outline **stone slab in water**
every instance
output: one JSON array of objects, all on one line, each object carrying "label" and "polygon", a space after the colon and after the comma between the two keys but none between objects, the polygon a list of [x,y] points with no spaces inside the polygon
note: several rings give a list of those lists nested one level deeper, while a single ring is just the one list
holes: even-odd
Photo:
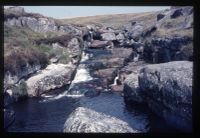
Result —
[{"label": "stone slab in water", "polygon": [[139,133],[139,131],[135,130],[128,125],[128,123],[114,117],[107,115],[103,113],[97,112],[88,108],[80,107],[74,111],[66,121],[64,126],[64,130],[62,131],[69,133],[69,132],[88,133]]}]

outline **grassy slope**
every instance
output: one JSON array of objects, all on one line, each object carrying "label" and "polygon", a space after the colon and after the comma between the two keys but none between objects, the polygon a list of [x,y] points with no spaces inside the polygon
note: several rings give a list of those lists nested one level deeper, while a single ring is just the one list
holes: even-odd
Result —
[{"label": "grassy slope", "polygon": [[[35,32],[30,29],[26,27],[12,27],[4,26],[4,72],[9,71],[13,74],[17,73],[21,68],[25,67],[27,63],[31,64],[39,64],[44,65],[48,64],[49,60],[52,56],[57,56],[57,55],[61,56],[63,61],[67,60],[68,56],[64,54],[64,50],[59,48],[55,49],[49,45],[45,44],[41,44],[37,45],[34,41],[41,39],[45,39],[45,35],[40,33]],[[53,37],[54,35],[54,38],[56,34],[55,34],[51,36]]]},{"label": "grassy slope", "polygon": [[[19,27],[6,27],[5,25],[4,30],[4,55],[5,57],[11,55],[12,51],[14,51],[18,49],[25,53],[29,53],[24,51],[28,50],[34,52],[34,50],[30,50],[29,48],[34,49],[36,49],[35,52],[38,51],[40,52],[49,54],[54,53],[52,49],[47,45],[34,46],[33,42],[34,42],[35,39],[49,38],[53,38],[56,36],[61,35],[63,34],[52,33],[40,34],[33,31],[27,28]],[[94,16],[84,17],[80,17],[68,19],[65,19],[57,20],[55,21],[64,24],[76,24],[81,25],[94,24],[98,24],[102,25],[106,27],[110,26],[111,27],[121,28],[125,25],[131,24],[131,22],[135,21],[140,22],[140,21],[144,23],[144,30],[145,30],[152,26],[156,22],[156,17],[158,13],[159,12],[148,12],[144,13],[136,13],[126,14],[104,15]],[[159,28],[153,33],[149,36],[144,38],[145,41],[149,39],[150,41],[152,37],[173,36],[177,35],[180,36],[193,36],[193,28],[189,29],[177,29],[177,26],[182,23],[185,19],[185,17],[179,17],[175,19],[168,19],[162,23],[160,28]],[[169,28],[165,27],[165,26],[170,24],[172,27]],[[62,55],[62,50],[61,52],[57,52],[56,56],[57,55],[61,53]]]},{"label": "grassy slope", "polygon": [[65,19],[61,19],[60,21],[64,24],[79,24],[83,25],[92,24],[100,24],[107,27],[111,26],[112,27],[120,27],[132,20],[136,19],[139,20],[144,20],[144,17],[147,20],[153,17],[151,16],[154,16],[154,13],[148,12],[144,13],[136,13],[122,14],[104,15],[91,16],[85,17],[81,17]]},{"label": "grassy slope", "polygon": [[[157,14],[160,12],[147,12],[143,13],[135,13],[123,14],[103,15],[92,16],[84,17],[80,17],[64,19],[60,19],[59,21],[63,24],[78,24],[82,25],[93,24],[98,24],[102,25],[106,27],[111,27],[120,28],[124,26],[125,25],[129,24],[134,21],[140,22],[144,22],[144,30],[145,30],[152,26],[156,21],[157,23]],[[155,37],[160,36],[171,36],[169,35],[177,36],[175,35],[182,36],[193,36],[193,29],[177,29],[180,23],[181,24],[185,19],[185,17],[180,16],[180,17],[173,19],[167,19],[163,24],[162,22],[162,27],[160,28],[153,34]],[[164,26],[168,24],[172,25],[171,29]]]}]

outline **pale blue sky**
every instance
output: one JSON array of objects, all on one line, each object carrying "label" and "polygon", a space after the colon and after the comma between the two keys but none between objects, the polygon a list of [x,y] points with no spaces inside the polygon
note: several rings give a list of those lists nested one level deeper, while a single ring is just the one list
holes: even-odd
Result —
[{"label": "pale blue sky", "polygon": [[63,18],[72,17],[89,16],[97,15],[112,14],[131,13],[154,11],[163,10],[171,7],[167,6],[20,6],[25,8],[25,11],[29,12],[40,13],[43,15],[55,18]]}]

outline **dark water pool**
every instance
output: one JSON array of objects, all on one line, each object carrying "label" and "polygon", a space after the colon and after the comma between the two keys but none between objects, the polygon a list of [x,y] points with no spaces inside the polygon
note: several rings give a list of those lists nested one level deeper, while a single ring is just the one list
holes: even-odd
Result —
[{"label": "dark water pool", "polygon": [[85,97],[81,97],[77,98],[69,97],[64,96],[58,99],[50,100],[47,98],[37,98],[29,99],[13,104],[11,108],[15,111],[16,117],[14,123],[8,128],[8,132],[63,132],[63,126],[66,120],[72,111],[76,108],[81,106],[84,107],[89,108],[98,112],[102,112],[108,115],[113,116],[127,122],[132,127],[143,132],[173,132],[173,129],[167,126],[164,121],[155,116],[147,109],[142,108],[144,109],[140,110],[137,106],[137,108],[131,107],[125,104],[123,97],[118,93],[108,92],[110,93],[101,93],[99,96],[91,98]]}]

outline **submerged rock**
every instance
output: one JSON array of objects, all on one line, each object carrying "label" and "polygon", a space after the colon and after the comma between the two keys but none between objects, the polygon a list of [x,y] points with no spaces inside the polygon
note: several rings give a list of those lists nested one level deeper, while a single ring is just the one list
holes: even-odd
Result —
[{"label": "submerged rock", "polygon": [[128,125],[128,123],[114,117],[107,115],[103,113],[100,113],[90,109],[82,107],[79,107],[69,116],[64,125],[64,130],[62,130],[66,133],[72,133],[76,132],[81,133],[137,133],[140,131],[135,130]]}]

